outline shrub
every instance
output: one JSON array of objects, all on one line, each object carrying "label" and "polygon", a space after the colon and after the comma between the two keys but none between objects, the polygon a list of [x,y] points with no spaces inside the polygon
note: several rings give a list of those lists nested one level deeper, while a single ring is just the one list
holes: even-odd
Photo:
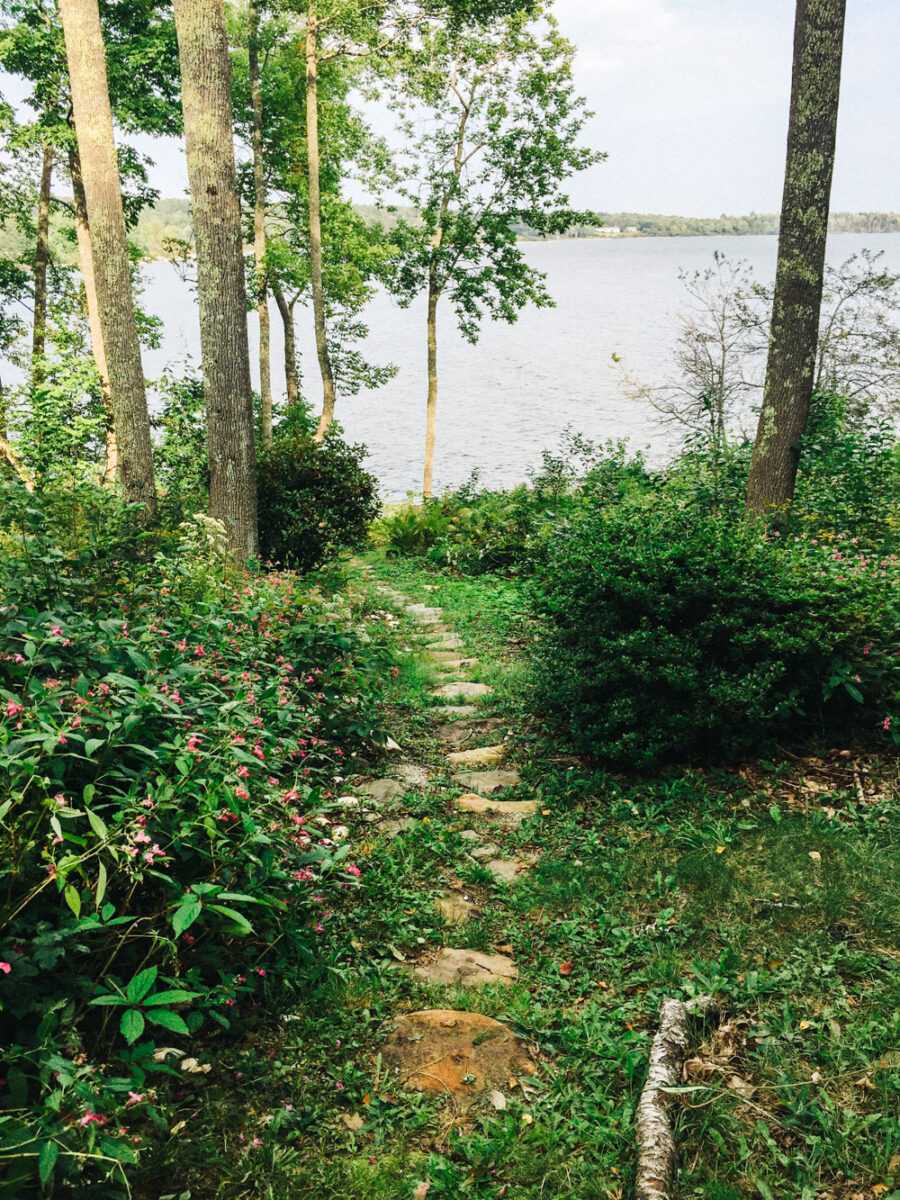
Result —
[{"label": "shrub", "polygon": [[342,549],[364,544],[370,523],[380,510],[376,479],[362,468],[363,446],[347,444],[336,430],[331,429],[321,444],[316,443],[310,433],[296,429],[277,436],[272,447],[260,453],[258,471],[259,522],[261,553],[266,560],[301,571],[309,571],[335,557]]},{"label": "shrub", "polygon": [[[380,684],[388,669],[344,599],[299,588],[295,576],[237,574],[221,552],[222,530],[209,520],[192,521],[177,542],[131,573],[129,585],[89,591],[88,563],[52,541],[53,527],[33,497],[0,550],[0,889],[0,1007],[5,1037],[0,1059],[0,1155],[13,1162],[5,1181],[17,1196],[42,1183],[88,1190],[127,1172],[144,1145],[172,1123],[164,1099],[169,1078],[178,1086],[177,1058],[159,1061],[159,1043],[202,1058],[209,1034],[246,1019],[276,978],[281,987],[303,986],[325,968],[319,953],[325,909],[359,874],[344,844],[331,843],[327,786],[362,742],[380,738]],[[57,584],[81,578],[77,608]]]},{"label": "shrub", "polygon": [[535,703],[584,753],[622,765],[644,768],[665,760],[758,752],[776,739],[789,742],[813,731],[846,732],[852,724],[871,735],[882,729],[900,683],[896,656],[896,560],[877,561],[812,540],[791,539],[786,547],[742,523],[701,515],[657,499],[586,514],[559,532],[533,591],[538,612],[547,624],[535,667]]}]

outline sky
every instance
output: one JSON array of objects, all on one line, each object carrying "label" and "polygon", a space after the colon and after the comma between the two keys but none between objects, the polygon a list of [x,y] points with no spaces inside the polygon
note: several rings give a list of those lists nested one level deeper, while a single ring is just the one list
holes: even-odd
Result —
[{"label": "sky", "polygon": [[[555,10],[563,31],[577,45],[576,81],[595,113],[586,131],[586,140],[609,158],[582,174],[569,189],[574,205],[602,211],[634,211],[696,216],[778,211],[781,198],[790,87],[794,0],[556,0]],[[835,211],[900,211],[900,0],[848,0],[842,94],[832,206]],[[143,138],[140,145],[158,160],[151,179],[165,197],[185,194],[188,174],[179,147]]]}]

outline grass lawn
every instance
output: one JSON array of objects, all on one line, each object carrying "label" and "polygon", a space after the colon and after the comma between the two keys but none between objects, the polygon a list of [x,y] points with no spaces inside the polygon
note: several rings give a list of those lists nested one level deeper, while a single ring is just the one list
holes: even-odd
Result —
[{"label": "grass lawn", "polygon": [[[325,918],[322,961],[298,965],[310,982],[273,1014],[280,981],[271,981],[270,1003],[247,1010],[243,1040],[184,1086],[184,1127],[171,1133],[165,1171],[148,1180],[144,1195],[281,1199],[309,1196],[339,1200],[576,1199],[629,1196],[635,1160],[632,1124],[661,1000],[712,992],[721,1003],[722,1017],[696,1026],[683,1089],[676,1098],[680,1194],[705,1200],[900,1197],[900,817],[894,805],[896,767],[825,748],[819,756],[737,764],[728,770],[671,770],[652,778],[614,777],[565,758],[524,714],[530,626],[519,583],[498,578],[460,579],[372,555],[376,576],[417,601],[438,605],[479,664],[471,674],[496,688],[484,711],[509,717],[522,784],[508,798],[539,798],[540,812],[511,831],[489,833],[507,851],[538,860],[508,889],[469,858],[444,759],[426,713],[434,673],[415,649],[414,626],[404,618],[391,631],[400,672],[386,701],[403,756],[435,772],[424,789],[407,793],[403,806],[418,822],[398,837],[380,837],[350,823],[361,886]],[[470,1105],[396,1089],[377,1054],[397,1015],[429,1007],[469,1009],[504,1020],[533,1046],[538,1072],[508,1088],[500,1112],[483,1096]],[[512,987],[453,991],[419,982],[403,969],[444,945],[482,950],[509,947],[521,974]],[[459,886],[478,900],[481,916],[461,929],[446,928],[434,907],[435,898]]]}]

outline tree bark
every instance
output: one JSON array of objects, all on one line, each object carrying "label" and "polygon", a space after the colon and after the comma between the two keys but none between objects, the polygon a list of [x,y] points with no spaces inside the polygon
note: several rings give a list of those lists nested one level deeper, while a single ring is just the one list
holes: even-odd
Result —
[{"label": "tree bark", "polygon": [[254,191],[254,250],[256,270],[256,302],[259,324],[259,362],[261,405],[261,433],[263,446],[271,445],[273,437],[273,414],[270,343],[270,323],[268,305],[268,287],[266,267],[266,197],[263,136],[263,104],[259,60],[259,0],[250,0],[248,14],[249,30],[248,43],[249,81],[253,115],[252,140]]},{"label": "tree bark", "polygon": [[144,503],[146,516],[154,515],[157,507],[148,408],[134,308],[125,226],[107,80],[106,61],[97,0],[60,0],[72,95],[72,103],[92,245],[99,318],[107,363],[124,492],[128,501]]},{"label": "tree bark", "polygon": [[281,287],[273,284],[273,293],[282,319],[284,330],[284,361],[287,401],[288,408],[293,409],[300,403],[299,373],[297,363],[296,338],[294,323],[293,304],[288,302]]},{"label": "tree bark", "polygon": [[755,517],[789,509],[794,494],[802,436],[808,420],[813,392],[836,137],[846,0],[797,0],[792,84],[785,179],[780,225],[778,259],[764,396],[748,481],[747,511]]},{"label": "tree bark", "polygon": [[33,320],[31,372],[33,382],[40,383],[45,377],[45,365],[47,317],[49,251],[49,224],[52,178],[54,162],[54,148],[44,141],[42,149],[41,174],[39,188],[37,216],[37,227],[33,269]]},{"label": "tree bark", "polygon": [[438,391],[436,320],[439,295],[432,278],[429,287],[427,317],[427,358],[428,380],[426,434],[423,491],[423,499],[431,498],[433,491],[433,473],[436,421],[436,411]]},{"label": "tree bark", "polygon": [[104,480],[108,485],[114,483],[118,476],[118,451],[110,388],[97,295],[95,274],[87,208],[79,156],[77,146],[73,143],[69,150],[69,164],[73,195],[76,232],[80,265],[85,293],[93,355],[99,378],[103,406],[106,414],[106,429],[105,433],[106,453]]},{"label": "tree bark", "polygon": [[335,402],[334,374],[327,343],[325,300],[324,296],[320,177],[320,152],[318,126],[318,46],[317,42],[318,30],[315,0],[309,0],[306,22],[306,107],[307,153],[311,285],[316,346],[323,387],[323,407],[315,437],[316,442],[322,440],[334,418]]},{"label": "tree bark", "polygon": [[202,359],[207,412],[211,516],[224,522],[231,550],[246,558],[258,553],[254,426],[250,375],[242,233],[232,133],[231,79],[223,0],[173,0],[181,70],[183,111],[197,260]]}]

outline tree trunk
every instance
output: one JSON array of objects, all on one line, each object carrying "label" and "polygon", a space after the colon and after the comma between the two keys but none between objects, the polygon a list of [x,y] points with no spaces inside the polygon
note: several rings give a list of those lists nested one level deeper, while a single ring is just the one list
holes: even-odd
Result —
[{"label": "tree trunk", "polygon": [[76,231],[80,265],[85,293],[93,355],[99,378],[103,405],[106,415],[106,455],[104,481],[108,484],[114,483],[118,476],[118,450],[110,389],[97,296],[94,265],[86,201],[79,157],[77,147],[73,142],[69,150],[69,164],[73,195]]},{"label": "tree trunk", "polygon": [[306,118],[311,287],[313,306],[316,347],[323,385],[323,407],[315,438],[316,442],[323,439],[334,417],[335,403],[334,375],[327,343],[325,301],[324,295],[320,179],[320,153],[318,127],[317,58],[317,27],[316,4],[309,0],[306,23]]},{"label": "tree trunk", "polygon": [[124,492],[128,501],[144,503],[147,516],[154,515],[157,507],[149,420],[131,282],[126,233],[106,73],[106,63],[97,0],[60,0],[72,95],[72,103],[90,230],[102,342],[107,355],[109,380]]},{"label": "tree trunk", "polygon": [[436,322],[439,294],[432,282],[429,287],[427,317],[428,369],[427,419],[426,428],[426,440],[423,491],[423,499],[431,498],[433,489],[433,469],[436,422],[436,410],[438,391]]},{"label": "tree trunk", "polygon": [[254,247],[257,288],[256,301],[259,324],[259,361],[261,404],[261,433],[263,446],[271,445],[273,437],[273,414],[270,351],[270,327],[266,265],[266,197],[263,142],[263,105],[259,61],[259,0],[250,0],[248,16],[249,24],[248,50],[250,90],[253,114],[252,137],[254,192]]},{"label": "tree trunk", "polygon": [[300,401],[299,374],[297,364],[296,339],[294,323],[293,304],[288,302],[280,286],[274,284],[273,293],[282,319],[284,330],[284,362],[288,410],[295,408]]},{"label": "tree trunk", "polygon": [[32,351],[31,373],[33,382],[40,383],[45,376],[45,367],[49,253],[49,225],[52,178],[54,161],[54,148],[45,141],[42,145],[42,157],[37,216],[37,231],[33,269],[33,281],[34,289]]},{"label": "tree trunk", "polygon": [[808,420],[813,391],[836,136],[846,0],[797,0],[792,86],[785,181],[780,226],[778,259],[764,396],[748,482],[747,511],[759,518],[775,510],[787,510],[793,499],[802,437]]},{"label": "tree trunk", "polygon": [[202,359],[207,412],[211,515],[225,523],[230,547],[244,558],[258,553],[254,428],[250,374],[242,235],[232,132],[231,77],[223,0],[173,0],[181,70],[183,111],[197,260]]}]

